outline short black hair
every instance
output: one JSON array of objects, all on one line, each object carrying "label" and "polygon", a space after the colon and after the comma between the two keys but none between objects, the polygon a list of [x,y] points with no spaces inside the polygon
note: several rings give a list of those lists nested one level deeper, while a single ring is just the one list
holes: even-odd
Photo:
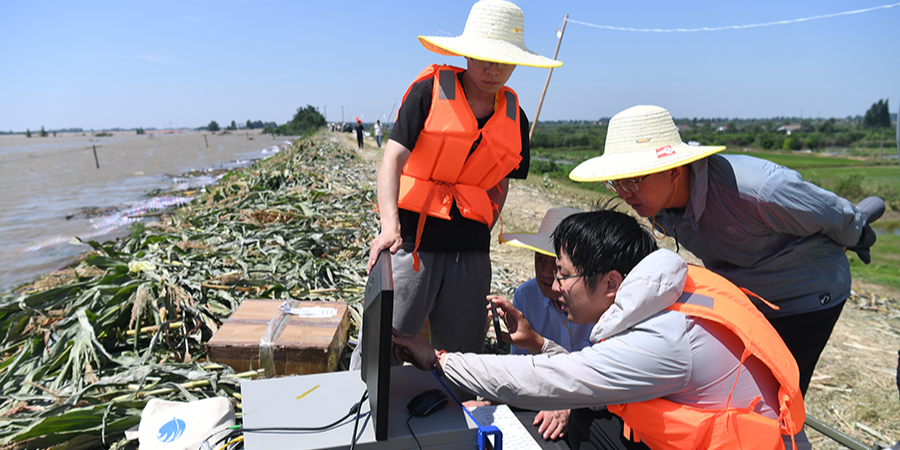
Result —
[{"label": "short black hair", "polygon": [[589,290],[593,291],[599,279],[607,272],[615,270],[625,276],[644,258],[658,249],[656,241],[648,229],[640,225],[637,220],[627,214],[612,210],[600,210],[570,215],[558,225],[553,234],[554,247],[557,255],[567,254],[577,273],[585,274],[584,281]]}]

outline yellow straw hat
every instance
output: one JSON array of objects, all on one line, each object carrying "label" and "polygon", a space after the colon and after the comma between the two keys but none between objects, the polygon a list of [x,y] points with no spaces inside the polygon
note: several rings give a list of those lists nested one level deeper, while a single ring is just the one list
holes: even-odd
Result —
[{"label": "yellow straw hat", "polygon": [[503,0],[481,0],[472,7],[462,35],[455,37],[431,36],[418,36],[419,41],[430,51],[446,56],[464,56],[483,61],[544,68],[553,68],[561,66],[562,62],[547,58],[531,51],[524,45],[524,20],[522,10],[514,4]]},{"label": "yellow straw hat", "polygon": [[632,178],[663,171],[690,163],[724,150],[725,146],[697,146],[684,144],[670,114],[666,109],[656,106],[639,105],[629,108],[615,115],[610,121],[603,155],[584,161],[569,173],[570,179],[579,182],[592,182]]},{"label": "yellow straw hat", "polygon": [[555,251],[552,239],[552,234],[558,225],[567,217],[582,212],[576,209],[564,207],[552,208],[547,211],[536,234],[523,233],[513,234],[509,233],[500,235],[500,242],[506,244],[513,246],[532,250],[539,253],[549,256],[556,257]]}]

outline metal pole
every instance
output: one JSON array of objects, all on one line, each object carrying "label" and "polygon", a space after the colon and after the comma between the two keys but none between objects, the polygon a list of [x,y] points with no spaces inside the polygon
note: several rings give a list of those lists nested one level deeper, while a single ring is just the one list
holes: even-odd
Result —
[{"label": "metal pole", "polygon": [[386,120],[385,127],[386,129],[387,125],[390,121],[394,110],[396,106],[398,100],[395,100],[394,106],[393,104],[390,114],[387,116]]},{"label": "metal pole", "polygon": [[876,450],[880,448],[879,446],[869,447],[864,444],[857,441],[840,431],[831,427],[824,423],[808,415],[806,417],[805,424],[851,450]]},{"label": "metal pole", "polygon": [[96,168],[99,169],[99,162],[96,150],[96,145],[92,146],[93,150],[93,154],[95,159]]},{"label": "metal pole", "polygon": [[[534,132],[542,106],[543,101],[553,72],[553,68],[550,68],[545,84],[534,119],[533,119],[531,128],[529,134],[529,139],[530,141]],[[564,33],[566,26],[568,18],[568,14],[566,14],[561,30],[560,34],[554,55],[553,59],[556,60]]]}]

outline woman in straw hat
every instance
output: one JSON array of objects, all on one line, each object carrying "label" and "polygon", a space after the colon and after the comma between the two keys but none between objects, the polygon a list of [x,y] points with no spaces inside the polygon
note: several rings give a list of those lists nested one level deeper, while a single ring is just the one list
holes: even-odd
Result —
[{"label": "woman in straw hat", "polygon": [[[590,335],[592,324],[572,324],[559,309],[556,300],[560,297],[560,293],[553,290],[554,274],[556,267],[556,255],[553,245],[552,234],[561,221],[570,215],[580,213],[577,209],[564,207],[550,208],[542,220],[537,233],[504,233],[499,236],[501,243],[534,251],[534,269],[535,277],[521,284],[515,291],[512,305],[524,315],[532,329],[542,337],[552,340],[570,352],[579,350],[590,345]],[[528,349],[512,346],[509,354],[529,354]]]},{"label": "woman in straw hat", "polygon": [[523,11],[514,4],[501,0],[482,0],[472,7],[462,35],[455,37],[418,37],[427,49],[439,54],[465,57],[466,69],[433,65],[422,71],[407,91],[385,150],[378,176],[378,204],[381,222],[381,233],[373,240],[367,268],[371,269],[381,251],[388,248],[392,254],[394,290],[394,328],[417,334],[429,317],[432,341],[448,349],[470,352],[483,352],[487,321],[485,299],[490,290],[491,266],[489,254],[490,232],[505,202],[509,178],[526,178],[529,164],[528,121],[514,92],[505,85],[516,66],[557,67],[563,64],[536,54],[525,47]]},{"label": "woman in straw hat", "polygon": [[826,344],[850,291],[851,279],[846,247],[856,251],[862,261],[869,264],[869,249],[876,239],[868,223],[877,219],[884,211],[884,203],[877,197],[866,198],[856,207],[849,201],[803,180],[799,173],[764,160],[748,156],[719,154],[725,147],[691,146],[683,143],[669,111],[656,106],[635,106],[617,114],[610,121],[604,154],[579,164],[570,174],[571,179],[584,182],[601,181],[643,217],[651,218],[656,233],[673,237],[677,246],[683,246],[703,261],[705,266],[769,303],[753,300],[780,335],[799,365],[801,391],[805,394],[817,361]]}]

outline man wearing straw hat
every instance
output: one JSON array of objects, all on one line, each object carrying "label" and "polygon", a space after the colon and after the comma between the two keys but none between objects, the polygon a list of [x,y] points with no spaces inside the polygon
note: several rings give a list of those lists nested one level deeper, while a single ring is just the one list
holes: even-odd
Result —
[{"label": "man wearing straw hat", "polygon": [[877,219],[884,211],[884,202],[878,197],[867,198],[855,206],[847,200],[803,180],[797,172],[761,159],[740,155],[718,155],[725,147],[691,146],[683,143],[669,111],[657,106],[635,106],[617,114],[610,120],[604,155],[582,162],[569,174],[572,180],[584,182],[601,181],[643,217],[651,218],[655,233],[673,237],[677,248],[683,246],[703,261],[706,267],[752,293],[751,299],[778,332],[799,364],[801,391],[805,394],[817,361],[826,344],[850,291],[851,275],[845,249],[855,250],[864,263],[870,263],[869,250],[875,240],[875,234],[868,223]]},{"label": "man wearing straw hat", "polygon": [[526,178],[529,164],[528,121],[515,93],[505,85],[516,66],[557,67],[563,64],[536,54],[525,48],[523,11],[514,4],[500,0],[482,0],[472,7],[462,35],[455,37],[418,37],[423,46],[437,54],[466,57],[466,69],[433,65],[422,71],[407,91],[385,150],[378,176],[378,204],[381,222],[381,233],[372,241],[368,270],[373,266],[381,250],[391,249],[394,287],[394,328],[417,334],[429,317],[432,342],[453,350],[482,353],[488,319],[484,307],[491,281],[490,232],[505,202],[509,178]]}]

